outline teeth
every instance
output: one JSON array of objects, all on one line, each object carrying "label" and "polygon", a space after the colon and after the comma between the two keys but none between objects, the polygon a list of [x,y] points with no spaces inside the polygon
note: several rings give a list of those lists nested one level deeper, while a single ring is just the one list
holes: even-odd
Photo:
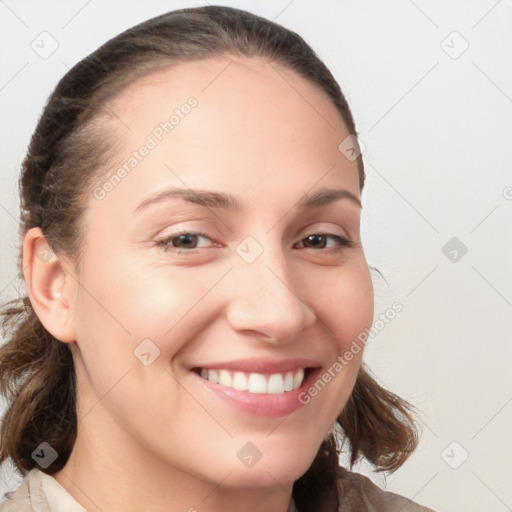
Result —
[{"label": "teeth", "polygon": [[235,372],[233,377],[232,386],[235,389],[239,391],[247,391],[248,389],[248,384],[246,375],[242,372]]},{"label": "teeth", "polygon": [[219,384],[226,387],[231,387],[232,380],[231,376],[229,372],[225,370],[220,370],[219,373]]},{"label": "teeth", "polygon": [[287,391],[292,391],[294,388],[294,377],[292,372],[287,372],[284,381],[284,390]]},{"label": "teeth", "polygon": [[248,388],[249,393],[267,393],[267,383],[264,375],[256,373],[252,373],[249,375]]},{"label": "teeth", "polygon": [[210,382],[215,383],[219,383],[219,375],[217,370],[208,370],[208,373],[207,378]]},{"label": "teeth", "polygon": [[304,378],[304,371],[302,368],[295,374],[294,379],[294,389],[297,389],[301,384]]},{"label": "teeth", "polygon": [[238,391],[247,391],[251,393],[270,394],[283,394],[284,392],[296,390],[301,386],[304,379],[304,370],[302,368],[294,372],[289,371],[285,374],[278,373],[267,376],[259,373],[247,373],[238,371],[232,372],[227,370],[201,369],[200,373],[201,377],[213,383],[232,388]]},{"label": "teeth", "polygon": [[267,386],[267,393],[272,394],[280,394],[284,393],[284,380],[282,374],[272,374],[269,378]]}]

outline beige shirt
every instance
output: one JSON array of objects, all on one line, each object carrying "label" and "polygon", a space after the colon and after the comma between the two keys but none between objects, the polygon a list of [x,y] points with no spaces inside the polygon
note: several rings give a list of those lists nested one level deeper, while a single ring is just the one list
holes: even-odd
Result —
[{"label": "beige shirt", "polygon": [[6,493],[7,500],[0,505],[0,512],[86,512],[86,510],[52,477],[34,467],[25,477],[18,488],[16,490]]},{"label": "beige shirt", "polygon": [[[0,512],[87,512],[54,478],[34,467],[25,477],[17,489],[6,494],[7,500],[0,504]],[[338,482],[340,506],[337,512],[434,512],[433,510],[422,506],[402,496],[381,489],[368,478],[363,475],[341,468],[341,477]],[[293,512],[297,510],[292,500],[288,512]]]}]

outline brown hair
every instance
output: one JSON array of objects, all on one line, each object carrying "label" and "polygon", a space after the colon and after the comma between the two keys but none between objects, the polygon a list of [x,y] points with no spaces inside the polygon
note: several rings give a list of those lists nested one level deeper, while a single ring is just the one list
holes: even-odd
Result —
[{"label": "brown hair", "polygon": [[[102,133],[98,118],[107,108],[107,102],[135,80],[158,69],[189,61],[224,55],[260,57],[297,72],[327,94],[336,106],[350,133],[356,134],[354,122],[348,105],[337,82],[325,65],[299,35],[281,26],[248,12],[228,7],[209,6],[176,10],[146,21],[113,38],[73,67],[60,81],[45,107],[31,140],[20,177],[21,212],[21,239],[32,226],[41,228],[54,252],[72,257],[78,270],[83,247],[81,233],[83,229],[82,215],[91,192],[91,185],[114,153],[115,142]],[[2,325],[6,342],[0,349],[0,389],[8,404],[0,429],[0,463],[10,457],[23,476],[36,465],[31,453],[45,440],[58,452],[58,459],[43,471],[49,474],[55,473],[65,465],[75,442],[77,429],[75,370],[69,345],[58,341],[45,329],[34,312],[30,301],[26,296],[6,304],[2,313]],[[380,386],[363,363],[350,399],[337,421],[350,445],[350,465],[364,457],[380,471],[394,471],[401,466],[416,447],[418,439],[410,404]],[[306,473],[295,482],[293,492],[297,506],[302,511],[317,510],[322,491],[325,503],[337,504],[338,447],[332,432],[323,442],[314,461]],[[358,163],[361,191],[365,180],[363,161],[359,156]]]}]

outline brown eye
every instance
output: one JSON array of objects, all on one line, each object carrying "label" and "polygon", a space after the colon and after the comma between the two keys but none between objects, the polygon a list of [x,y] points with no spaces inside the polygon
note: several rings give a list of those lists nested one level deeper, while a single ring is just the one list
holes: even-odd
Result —
[{"label": "brown eye", "polygon": [[339,245],[336,247],[328,247],[334,249],[342,249],[345,247],[349,247],[353,246],[353,241],[339,235],[319,233],[310,235],[303,239],[300,243],[306,242],[309,246],[306,248],[321,249],[326,249],[326,242],[329,238],[333,240]]},{"label": "brown eye", "polygon": [[[190,246],[197,244],[197,240],[199,235],[188,233],[186,234],[182,234],[171,238],[170,237],[168,241],[173,243],[168,244],[173,247],[189,249],[196,248]],[[184,247],[181,245],[184,244]]]},{"label": "brown eye", "polygon": [[190,232],[178,232],[170,235],[156,241],[156,245],[163,248],[166,251],[171,251],[179,253],[183,253],[192,252],[202,247],[197,247],[198,240],[202,238],[205,239],[210,240],[210,238],[202,233]]}]

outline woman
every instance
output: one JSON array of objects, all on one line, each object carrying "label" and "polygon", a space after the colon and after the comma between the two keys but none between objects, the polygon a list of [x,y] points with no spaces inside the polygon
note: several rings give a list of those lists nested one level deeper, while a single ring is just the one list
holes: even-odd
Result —
[{"label": "woman", "polygon": [[4,309],[5,345],[0,349],[1,389],[10,404],[2,421],[0,462],[10,456],[25,479],[0,510],[127,511],[145,509],[155,511],[429,511],[408,499],[382,490],[365,477],[339,466],[336,434],[349,443],[352,465],[363,456],[380,471],[395,471],[418,445],[417,433],[408,403],[379,386],[362,363],[365,336],[373,320],[373,289],[359,234],[361,196],[365,175],[350,109],[332,74],[298,35],[253,14],[227,7],[211,6],[170,12],[139,25],[115,37],[68,72],[50,98],[31,141],[21,175],[22,267],[28,296]]}]

